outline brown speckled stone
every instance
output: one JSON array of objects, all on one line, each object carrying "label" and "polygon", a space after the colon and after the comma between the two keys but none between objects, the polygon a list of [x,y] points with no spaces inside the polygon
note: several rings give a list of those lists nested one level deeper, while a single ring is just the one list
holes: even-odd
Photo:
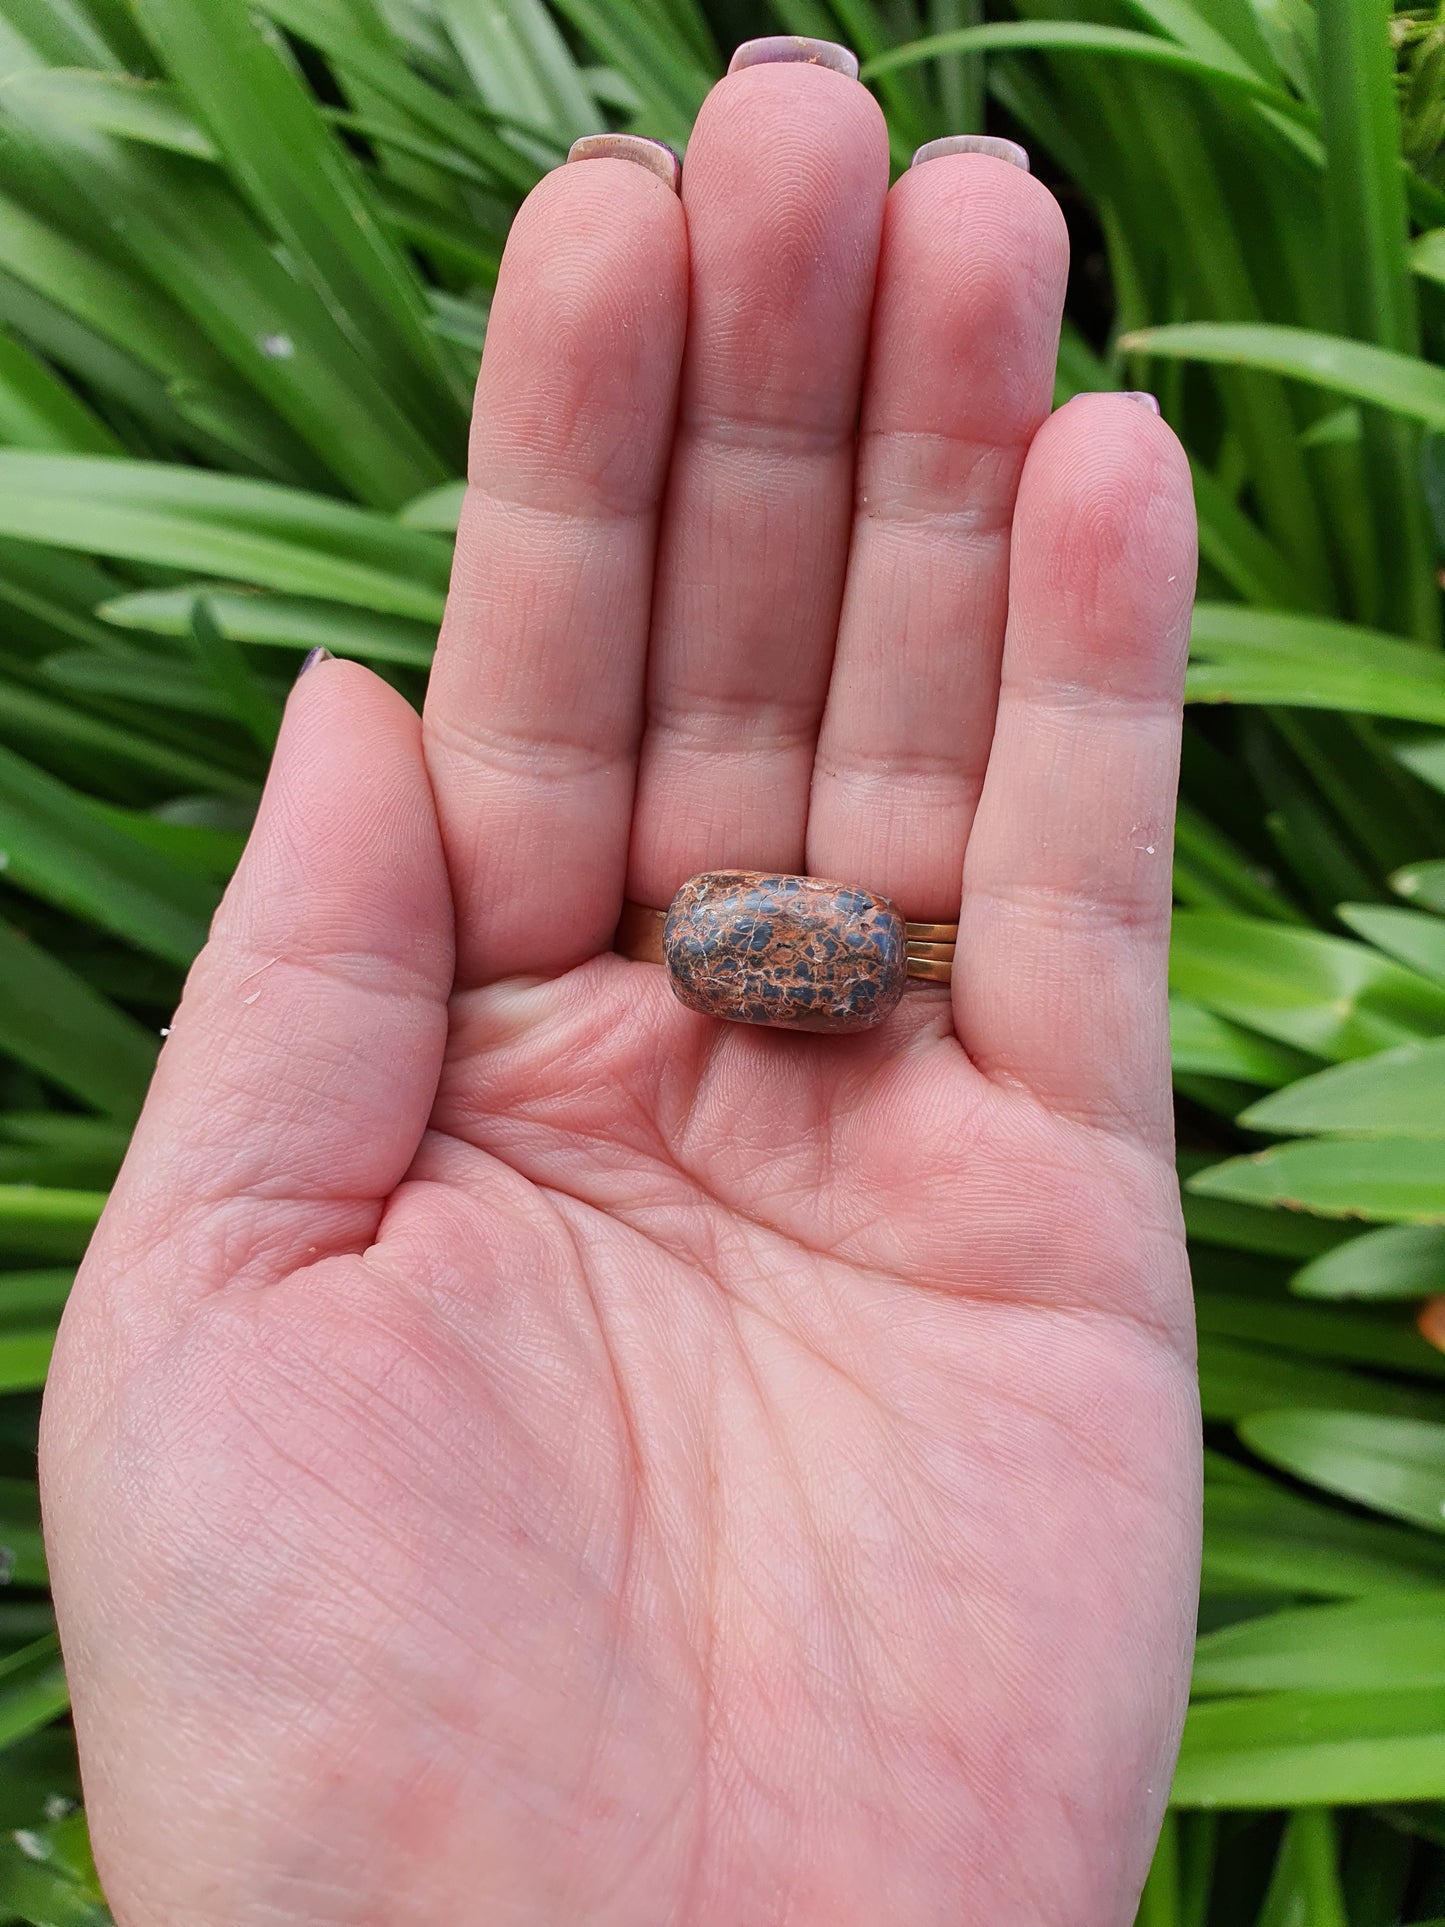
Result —
[{"label": "brown speckled stone", "polygon": [[902,996],[906,973],[906,935],[903,917],[888,899],[863,890],[810,877],[733,871],[705,873],[682,885],[668,913],[664,935],[664,954],[674,994],[690,1009],[728,1021],[821,1032],[848,1032],[869,1028],[887,1016]]}]

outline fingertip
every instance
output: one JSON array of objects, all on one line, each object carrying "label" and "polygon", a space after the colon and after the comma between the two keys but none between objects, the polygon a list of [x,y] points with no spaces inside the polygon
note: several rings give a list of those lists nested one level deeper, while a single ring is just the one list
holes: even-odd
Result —
[{"label": "fingertip", "polygon": [[[488,330],[489,348],[495,327],[507,332],[515,315],[531,324],[543,322],[549,305],[560,305],[559,321],[564,325],[577,307],[593,311],[629,301],[646,307],[659,294],[676,294],[679,270],[686,270],[686,232],[677,193],[664,182],[659,169],[608,151],[561,165],[542,177],[526,198],[509,230]],[[660,142],[638,144],[661,150]]]},{"label": "fingertip", "polygon": [[[1050,408],[1070,245],[1061,210],[1051,191],[1019,168],[983,155],[967,153],[946,156],[905,172],[889,193],[879,277],[869,404],[871,426],[905,425],[895,418],[903,407],[915,429],[946,405],[982,444],[1028,443]],[[967,383],[955,380],[960,368],[969,370]]]},{"label": "fingertip", "polygon": [[[966,200],[972,219],[1012,235],[1018,261],[1031,262],[1042,249],[1050,269],[1068,262],[1069,230],[1059,201],[1050,188],[1029,170],[1024,150],[1017,149],[1023,160],[1011,162],[988,147],[954,144],[953,136],[921,148],[890,191],[894,200],[942,209]],[[999,147],[1014,147],[1014,143],[1000,142]]]},{"label": "fingertip", "polygon": [[629,514],[655,491],[656,421],[669,419],[687,322],[688,238],[679,197],[650,169],[627,159],[602,155],[555,169],[533,188],[509,234],[490,316],[470,443],[470,478],[504,476],[507,492],[528,498],[554,490],[558,478],[572,478],[581,491],[602,491],[615,511]]},{"label": "fingertip", "polygon": [[1063,424],[1070,434],[1087,434],[1109,445],[1116,442],[1125,447],[1134,446],[1153,455],[1183,456],[1186,469],[1188,464],[1178,437],[1163,416],[1157,398],[1146,391],[1089,391],[1080,392],[1061,404],[1051,417],[1050,428]]},{"label": "fingertip", "polygon": [[1067,223],[1057,198],[1048,186],[1029,171],[1026,158],[1014,163],[982,147],[953,145],[950,139],[922,147],[891,188],[890,201],[905,208],[926,208],[947,218],[951,210],[966,205],[971,225],[1012,241],[1015,266],[1041,266],[1052,274],[1067,268],[1070,245]]},{"label": "fingertip", "polygon": [[1188,458],[1177,435],[1156,409],[1145,407],[1131,394],[1120,392],[1087,392],[1076,395],[1055,410],[1036,436],[1025,472],[1021,501],[1029,508],[1070,499],[1085,511],[1092,504],[1101,517],[1117,519],[1122,538],[1134,530],[1142,542],[1186,538],[1192,547],[1195,525],[1192,484]]},{"label": "fingertip", "polygon": [[841,68],[805,61],[769,60],[732,68],[712,89],[701,108],[689,147],[689,162],[720,143],[727,145],[729,163],[749,159],[761,164],[771,151],[805,159],[812,153],[819,166],[870,169],[881,178],[880,193],[887,189],[888,131],[883,111],[875,96]]},{"label": "fingertip", "polygon": [[416,708],[393,686],[360,661],[336,655],[328,649],[316,648],[306,653],[288,698],[276,752],[285,744],[288,755],[293,750],[287,736],[308,741],[315,730],[335,729],[337,705],[343,705],[343,735],[364,738],[373,732],[387,739],[398,734],[402,740],[419,740],[421,721]]},{"label": "fingertip", "polygon": [[1027,458],[1015,513],[1011,600],[1047,615],[1051,633],[1071,634],[1100,669],[1106,660],[1121,674],[1128,665],[1171,691],[1182,670],[1197,559],[1197,533],[1189,461],[1177,437],[1163,418],[1121,393],[1079,394],[1053,413],[1035,438]]}]

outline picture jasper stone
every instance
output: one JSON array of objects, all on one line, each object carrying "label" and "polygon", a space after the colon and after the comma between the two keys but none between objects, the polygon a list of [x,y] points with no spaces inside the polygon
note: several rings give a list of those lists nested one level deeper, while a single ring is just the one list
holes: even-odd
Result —
[{"label": "picture jasper stone", "polygon": [[865,1029],[883,1020],[902,997],[907,969],[905,923],[890,900],[864,890],[808,877],[728,870],[701,874],[681,886],[668,912],[662,944],[674,994],[691,1010],[729,1021],[798,1030],[839,1033]]}]

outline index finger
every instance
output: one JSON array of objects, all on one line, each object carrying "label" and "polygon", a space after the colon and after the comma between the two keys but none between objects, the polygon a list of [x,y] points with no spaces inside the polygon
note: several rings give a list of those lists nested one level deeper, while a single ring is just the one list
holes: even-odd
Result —
[{"label": "index finger", "polygon": [[608,946],[621,908],[641,711],[657,520],[666,473],[686,317],[687,245],[672,160],[656,142],[631,141],[632,161],[627,137],[613,137],[600,158],[581,157],[544,178],[512,226],[493,303],[472,431],[469,476],[448,603],[425,712],[426,747],[456,904],[458,981],[463,987],[515,972],[563,970]]}]

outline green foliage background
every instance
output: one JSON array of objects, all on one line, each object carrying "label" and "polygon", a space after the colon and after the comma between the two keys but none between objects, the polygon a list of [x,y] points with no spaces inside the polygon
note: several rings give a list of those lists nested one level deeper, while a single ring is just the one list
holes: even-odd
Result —
[{"label": "green foliage background", "polygon": [[1437,578],[1445,502],[1445,25],[1357,0],[1033,0],[984,23],[968,0],[3,0],[0,43],[0,1570],[0,1917],[56,1927],[108,1920],[89,1864],[37,1522],[32,1445],[54,1319],[141,1100],[160,1034],[243,836],[297,652],[322,641],[420,694],[447,578],[469,394],[505,231],[522,195],[578,135],[611,124],[685,143],[692,116],[734,39],[780,29],[847,40],[888,113],[899,168],[922,139],[983,124],[1018,135],[1066,204],[1079,246],[1058,389],[1153,387],[1193,455],[1203,541],[1176,876],[1174,1047],[1210,1454],[1197,1686],[1168,1823],[1139,1918],[1146,1927],[1392,1927],[1445,1915],[1445,1363],[1413,1330],[1419,1300],[1445,1288],[1445,674]]}]

